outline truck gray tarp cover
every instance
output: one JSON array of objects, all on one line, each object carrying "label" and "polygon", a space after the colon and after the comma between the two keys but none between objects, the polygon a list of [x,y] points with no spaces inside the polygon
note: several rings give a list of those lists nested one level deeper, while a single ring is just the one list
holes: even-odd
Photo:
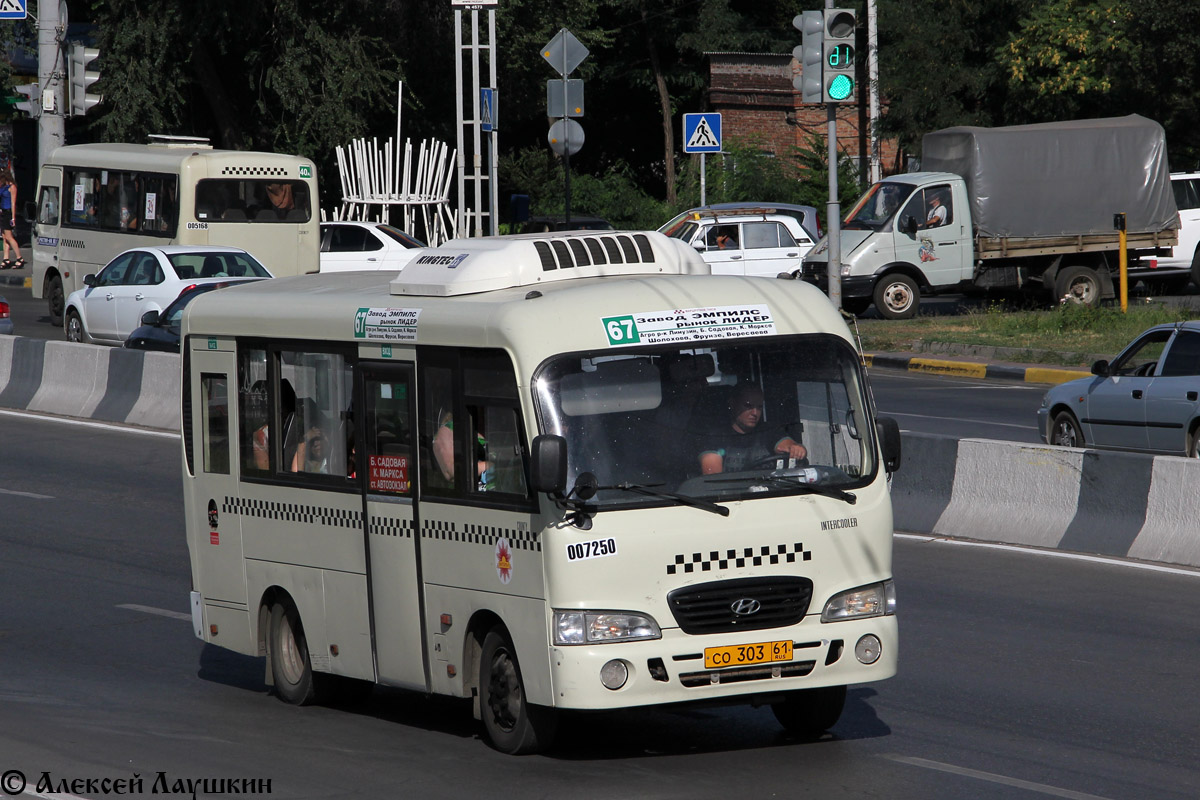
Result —
[{"label": "truck gray tarp cover", "polygon": [[1158,123],[1137,115],[1121,117],[991,128],[962,126],[932,132],[923,136],[922,171],[952,172],[965,178],[978,237],[1033,237],[1113,233],[1115,213],[1125,212],[1128,232],[1150,232],[1178,228],[1178,214],[1171,187],[1164,130]]}]

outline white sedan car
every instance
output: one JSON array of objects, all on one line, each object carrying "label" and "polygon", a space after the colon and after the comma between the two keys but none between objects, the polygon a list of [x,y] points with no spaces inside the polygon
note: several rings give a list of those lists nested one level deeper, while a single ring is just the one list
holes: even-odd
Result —
[{"label": "white sedan car", "polygon": [[419,253],[425,244],[399,229],[387,223],[354,221],[338,221],[321,223],[320,272],[375,270],[400,270]]},{"label": "white sedan car", "polygon": [[272,278],[271,273],[250,254],[238,247],[166,245],[135,248],[119,254],[98,273],[84,277],[85,287],[70,294],[65,303],[64,325],[68,341],[121,344],[138,325],[147,311],[160,311],[177,298],[184,289],[197,284],[227,281],[231,277]]}]

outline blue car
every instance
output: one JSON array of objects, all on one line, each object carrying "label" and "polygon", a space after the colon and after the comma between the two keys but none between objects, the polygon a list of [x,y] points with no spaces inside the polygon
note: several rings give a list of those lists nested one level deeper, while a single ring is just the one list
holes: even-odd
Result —
[{"label": "blue car", "polygon": [[1112,361],[1101,360],[1092,364],[1092,377],[1066,382],[1047,391],[1037,415],[1041,439],[1049,444],[1072,447],[1140,451],[1200,458],[1200,320],[1155,326],[1144,332]]}]

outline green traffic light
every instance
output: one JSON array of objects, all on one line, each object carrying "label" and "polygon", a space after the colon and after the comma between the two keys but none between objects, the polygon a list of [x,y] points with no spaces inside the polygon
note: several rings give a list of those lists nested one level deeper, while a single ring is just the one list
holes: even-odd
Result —
[{"label": "green traffic light", "polygon": [[828,96],[835,101],[842,101],[847,99],[852,95],[854,87],[854,80],[847,75],[843,74],[838,74],[829,82],[827,90]]}]

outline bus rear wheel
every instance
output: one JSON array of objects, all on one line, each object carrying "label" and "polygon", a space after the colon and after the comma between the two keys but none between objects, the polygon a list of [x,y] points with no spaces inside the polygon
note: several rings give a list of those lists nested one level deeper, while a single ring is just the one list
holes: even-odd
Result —
[{"label": "bus rear wheel", "polygon": [[487,633],[483,643],[479,674],[480,710],[485,736],[495,749],[506,754],[525,754],[543,751],[552,744],[557,725],[557,717],[553,709],[531,705],[527,701],[519,664],[514,647],[503,629],[498,626]]},{"label": "bus rear wheel", "polygon": [[61,278],[56,275],[48,280],[44,294],[48,300],[48,310],[51,324],[58,327],[63,325],[64,295]]},{"label": "bus rear wheel", "polygon": [[793,691],[783,701],[772,704],[772,711],[781,725],[791,733],[803,739],[817,739],[838,721],[843,710],[847,693],[845,685]]},{"label": "bus rear wheel", "polygon": [[272,607],[270,622],[270,640],[271,670],[276,693],[286,702],[296,705],[309,705],[318,699],[318,681],[312,670],[305,636],[298,612],[291,604],[278,603]]}]

